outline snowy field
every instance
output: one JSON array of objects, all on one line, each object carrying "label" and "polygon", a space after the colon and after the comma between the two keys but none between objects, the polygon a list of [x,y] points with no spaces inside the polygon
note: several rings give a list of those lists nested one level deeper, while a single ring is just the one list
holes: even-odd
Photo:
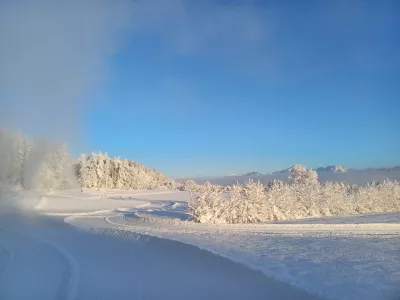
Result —
[{"label": "snowy field", "polygon": [[71,190],[40,195],[34,192],[8,195],[19,208],[6,210],[0,217],[0,299],[226,299],[400,299],[400,213],[393,213],[313,219],[257,224],[217,225],[196,224],[190,221],[186,212],[187,192],[172,192]]}]

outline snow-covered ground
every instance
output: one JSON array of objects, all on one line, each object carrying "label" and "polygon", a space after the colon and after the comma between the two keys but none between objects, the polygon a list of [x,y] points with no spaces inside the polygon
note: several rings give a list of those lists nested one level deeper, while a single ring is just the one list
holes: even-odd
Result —
[{"label": "snow-covered ground", "polygon": [[400,299],[400,213],[377,214],[365,216],[337,217],[260,224],[216,225],[195,224],[188,219],[185,202],[188,196],[186,192],[105,191],[73,190],[39,196],[33,192],[13,199],[24,209],[0,215],[0,299],[362,299]]}]

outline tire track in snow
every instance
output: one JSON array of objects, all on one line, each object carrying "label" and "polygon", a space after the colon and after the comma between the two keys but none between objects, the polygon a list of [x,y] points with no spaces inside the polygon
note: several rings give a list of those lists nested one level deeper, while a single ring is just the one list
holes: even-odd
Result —
[{"label": "tire track in snow", "polygon": [[43,242],[46,244],[54,248],[66,261],[68,265],[68,269],[66,273],[64,273],[63,280],[59,288],[55,299],[72,300],[76,298],[77,294],[79,279],[79,266],[77,262],[73,256],[67,251],[63,248],[53,243],[47,242]]},{"label": "tire track in snow", "polygon": [[[77,262],[73,256],[64,248],[54,243],[42,240],[35,237],[23,235],[19,233],[14,232],[2,229],[0,229],[2,231],[12,235],[16,235],[24,239],[32,240],[38,243],[46,246],[53,249],[66,264],[68,266],[66,271],[63,274],[62,279],[56,293],[55,300],[74,300],[77,295],[77,289],[79,281],[79,266]],[[11,263],[14,259],[13,251],[9,250],[5,250],[9,253],[10,257],[6,263],[5,268],[2,267],[1,258],[1,251],[0,254],[0,281],[7,270]]]}]

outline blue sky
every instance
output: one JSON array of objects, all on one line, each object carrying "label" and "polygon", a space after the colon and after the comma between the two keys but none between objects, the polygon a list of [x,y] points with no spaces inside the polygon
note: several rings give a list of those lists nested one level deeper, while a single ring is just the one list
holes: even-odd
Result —
[{"label": "blue sky", "polygon": [[[25,48],[35,55],[33,61],[40,62],[32,68],[20,67],[23,72],[35,71],[28,81],[49,69],[48,76],[38,83],[44,86],[36,98],[68,98],[68,106],[61,106],[63,112],[70,108],[77,111],[75,132],[81,137],[70,143],[74,154],[100,150],[115,156],[132,159],[176,177],[215,175],[253,171],[273,171],[301,163],[314,167],[336,164],[359,168],[400,164],[400,1],[314,1],[168,0],[121,0],[111,6],[105,0],[102,7],[86,7],[88,14],[75,15],[76,9],[58,11],[59,6],[51,6],[44,16],[42,7],[37,10],[38,16],[26,23],[27,33],[20,38],[36,36],[34,45],[42,48],[36,54],[30,44]],[[54,105],[54,112],[48,113],[48,101],[41,102],[40,120],[53,116],[51,126],[47,122],[41,127],[55,129],[58,119],[70,119],[69,115],[54,113],[61,105]],[[47,22],[63,19],[64,25],[47,27],[59,31],[42,33],[44,25],[36,30],[37,19],[44,24],[47,16],[54,12],[60,14]],[[21,57],[10,59],[16,48],[10,48],[2,62],[13,61],[12,69]],[[54,37],[64,39],[41,43],[36,39]],[[61,55],[48,56],[45,52],[54,50]],[[26,89],[25,97],[38,89]],[[18,40],[18,35],[12,33],[10,41]],[[47,94],[50,79],[53,93]],[[31,8],[27,12],[29,21],[33,13]],[[10,22],[17,19],[11,14]]]},{"label": "blue sky", "polygon": [[[317,1],[256,2],[250,5],[237,1],[208,2],[195,8],[192,1],[176,1],[180,6],[163,15],[164,11],[158,12],[161,16],[147,19],[130,33],[123,48],[113,59],[107,83],[97,94],[96,105],[87,110],[87,143],[92,149],[105,151],[110,154],[133,159],[174,176],[191,176],[214,175],[251,171],[273,171],[299,162],[314,167],[331,164],[343,164],[350,167],[388,166],[400,163],[399,115],[400,109],[400,31],[398,14],[400,7],[397,1],[346,1],[333,4]],[[179,40],[182,28],[186,28],[183,40]],[[210,24],[211,29],[202,29]]]},{"label": "blue sky", "polygon": [[[400,92],[400,35],[399,18],[400,6],[397,1],[339,1],[334,3],[325,1],[263,1],[246,4],[236,1],[209,2],[201,7],[193,7],[193,0],[181,3],[186,15],[174,25],[174,12],[169,12],[159,24],[145,24],[131,34],[121,52],[114,58],[108,83],[98,95],[98,104],[88,110],[87,129],[88,144],[94,149],[106,151],[110,154],[133,159],[174,176],[216,175],[250,171],[273,171],[300,162],[314,168],[320,165],[341,164],[350,167],[390,166],[400,163]],[[182,26],[187,28],[187,40],[176,42]],[[201,28],[213,21],[217,32]],[[196,40],[199,35],[201,40],[192,47],[192,39]],[[225,20],[221,21],[225,11],[229,12]],[[247,39],[246,34],[255,36]]]}]

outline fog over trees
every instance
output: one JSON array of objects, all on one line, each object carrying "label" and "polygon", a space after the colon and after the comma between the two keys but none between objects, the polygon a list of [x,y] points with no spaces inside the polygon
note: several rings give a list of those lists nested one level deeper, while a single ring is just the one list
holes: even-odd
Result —
[{"label": "fog over trees", "polygon": [[170,188],[175,182],[156,170],[149,168],[134,161],[124,160],[117,157],[110,157],[105,153],[93,153],[89,155],[81,155],[78,161],[72,158],[65,143],[55,146],[43,140],[32,140],[19,133],[0,129],[0,183],[21,187],[27,189],[62,189],[78,187],[97,188],[146,189],[154,189],[163,186]]},{"label": "fog over trees", "polygon": [[37,140],[29,140],[22,134],[0,129],[0,181],[7,184],[20,186],[27,189],[62,189],[76,186],[76,181],[73,174],[73,161],[68,152],[66,143],[54,147],[45,141]]}]

